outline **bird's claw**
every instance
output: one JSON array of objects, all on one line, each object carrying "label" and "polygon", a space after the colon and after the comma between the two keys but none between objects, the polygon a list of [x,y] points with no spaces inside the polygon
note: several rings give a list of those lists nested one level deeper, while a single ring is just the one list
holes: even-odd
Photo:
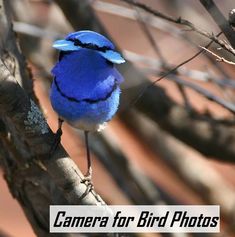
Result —
[{"label": "bird's claw", "polygon": [[92,169],[90,166],[87,172],[85,176],[84,174],[84,177],[81,182],[87,184],[92,185],[93,187],[92,178]]}]

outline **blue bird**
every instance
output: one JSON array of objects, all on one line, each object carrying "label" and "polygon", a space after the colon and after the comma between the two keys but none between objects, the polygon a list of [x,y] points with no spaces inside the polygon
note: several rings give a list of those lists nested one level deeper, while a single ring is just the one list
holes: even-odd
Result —
[{"label": "blue bird", "polygon": [[122,76],[114,66],[114,64],[120,64],[125,62],[121,55],[115,51],[115,47],[112,42],[102,35],[92,31],[85,30],[68,34],[65,39],[55,41],[53,47],[60,50],[59,60],[53,68],[52,72],[54,79],[51,87],[50,96],[51,103],[53,108],[57,113],[59,117],[59,124],[52,150],[53,151],[58,147],[62,133],[61,129],[63,121],[67,122],[73,127],[84,131],[87,153],[88,170],[85,177],[91,178],[92,172],[88,141],[88,132],[92,131],[101,130],[105,123],[112,119],[117,110],[119,105],[120,89],[120,85],[124,80]]}]

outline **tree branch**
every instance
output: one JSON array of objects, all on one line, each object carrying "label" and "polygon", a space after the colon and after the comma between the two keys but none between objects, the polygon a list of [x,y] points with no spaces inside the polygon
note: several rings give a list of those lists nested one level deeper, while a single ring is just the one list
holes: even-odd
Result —
[{"label": "tree branch", "polygon": [[[183,180],[205,200],[207,204],[219,204],[221,207],[221,214],[230,222],[234,214],[235,200],[235,194],[231,186],[221,177],[219,172],[206,162],[200,154],[162,130],[151,121],[145,116],[138,113],[132,109],[122,116],[126,117],[125,122],[127,126],[132,128],[136,136],[143,140],[144,143],[154,151],[159,154],[160,153],[161,157],[178,173]],[[132,116],[132,120],[128,119]],[[192,162],[193,159],[196,162]],[[208,179],[209,175],[211,179]],[[218,187],[222,187],[219,190]]]},{"label": "tree branch", "polygon": [[226,18],[224,16],[217,6],[214,2],[213,0],[200,0],[201,3],[214,20],[216,24],[220,27],[221,30],[228,40],[232,46],[234,49],[235,47],[235,33],[233,29]]},{"label": "tree branch", "polygon": [[[10,21],[8,4],[6,0],[0,0],[0,30],[1,34],[0,51],[0,112],[1,120],[4,124],[0,123],[0,142],[2,163],[4,168],[6,181],[12,194],[20,203],[25,213],[35,232],[39,236],[50,236],[49,231],[49,205],[54,204],[94,204],[92,205],[104,204],[103,200],[94,191],[89,189],[82,181],[83,177],[80,171],[72,160],[65,155],[65,152],[60,146],[54,155],[50,158],[50,149],[54,136],[52,132],[49,128],[40,110],[28,93],[20,86],[18,82],[31,80],[30,75],[27,71],[25,62],[19,63],[23,58],[19,51],[15,51],[16,41],[15,36]],[[68,236],[68,234],[64,234],[61,236]]]},{"label": "tree branch", "polygon": [[235,62],[230,61],[226,59],[225,58],[218,55],[210,50],[205,48],[206,47],[198,46],[203,49],[207,52],[214,56],[216,59],[216,61],[221,62],[222,62],[235,66]]}]

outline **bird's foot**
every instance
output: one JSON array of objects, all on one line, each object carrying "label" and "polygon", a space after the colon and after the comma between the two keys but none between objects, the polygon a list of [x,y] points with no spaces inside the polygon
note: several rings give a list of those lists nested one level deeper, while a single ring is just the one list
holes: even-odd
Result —
[{"label": "bird's foot", "polygon": [[87,172],[85,176],[84,174],[84,177],[81,182],[82,183],[83,183],[91,187],[92,187],[93,190],[92,175],[92,169],[90,166]]},{"label": "bird's foot", "polygon": [[85,198],[93,189],[94,191],[94,186],[92,182],[92,172],[91,168],[90,168],[87,173],[81,181],[81,183],[85,184],[87,188],[86,189],[82,196],[79,199],[81,200]]},{"label": "bird's foot", "polygon": [[92,179],[92,169],[90,166],[89,168],[86,174],[85,174],[83,179],[82,182],[85,183],[87,182],[92,183],[91,181]]},{"label": "bird's foot", "polygon": [[52,156],[58,147],[60,143],[61,139],[62,131],[58,133],[57,132],[54,138],[54,140],[50,150],[50,153]]}]

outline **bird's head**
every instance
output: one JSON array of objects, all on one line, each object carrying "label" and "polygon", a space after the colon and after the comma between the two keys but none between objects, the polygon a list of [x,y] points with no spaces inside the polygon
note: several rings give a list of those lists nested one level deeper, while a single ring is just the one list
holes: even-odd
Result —
[{"label": "bird's head", "polygon": [[61,51],[69,52],[70,51],[78,51],[83,49],[87,49],[94,50],[103,57],[109,61],[113,63],[120,64],[125,62],[124,58],[117,52],[116,53],[115,48],[112,42],[102,35],[96,32],[87,30],[83,30],[85,31],[80,31],[71,33],[67,35],[65,39],[61,40],[58,40],[54,42],[53,47]]}]

